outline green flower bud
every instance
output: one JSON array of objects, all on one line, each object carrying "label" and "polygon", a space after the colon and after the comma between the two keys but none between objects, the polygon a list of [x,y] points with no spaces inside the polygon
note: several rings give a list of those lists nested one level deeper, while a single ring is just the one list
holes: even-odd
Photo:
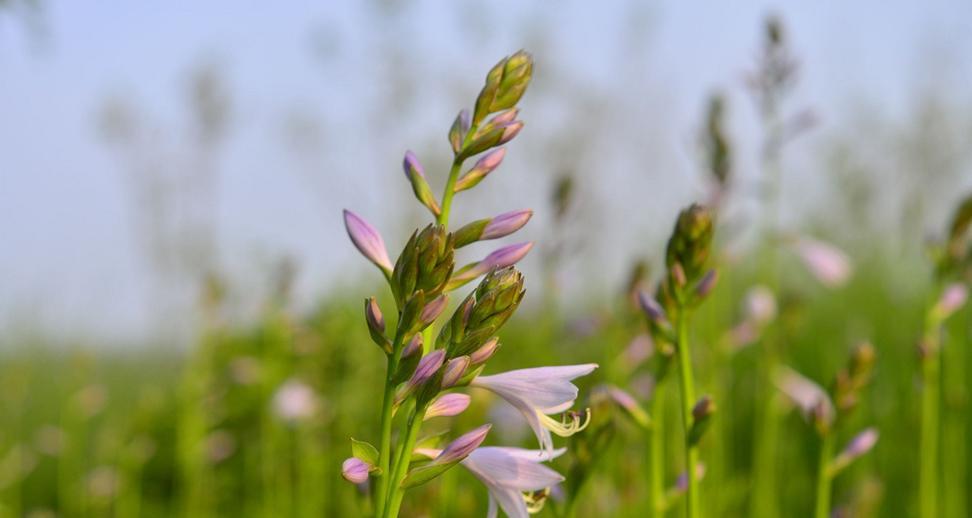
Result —
[{"label": "green flower bud", "polygon": [[430,225],[418,233],[413,233],[396,262],[392,275],[391,284],[399,309],[403,309],[413,293],[423,290],[426,300],[432,300],[440,294],[451,276],[454,266],[454,240],[452,235],[447,233],[444,227],[437,225]]},{"label": "green flower bud", "polygon": [[708,209],[698,204],[694,204],[680,213],[672,235],[668,243],[666,253],[666,264],[671,272],[680,267],[687,283],[694,283],[703,275],[705,264],[710,254],[714,229],[712,212]]},{"label": "green flower bud", "polygon": [[477,99],[472,124],[477,126],[487,115],[515,106],[527,89],[532,76],[533,59],[529,54],[522,50],[498,62],[487,75],[485,84]]},{"label": "green flower bud", "polygon": [[438,340],[438,345],[447,349],[449,358],[473,354],[493,336],[515,311],[524,295],[522,274],[512,267],[491,271],[481,282],[475,291],[471,293],[455,312],[449,324],[443,327]]}]

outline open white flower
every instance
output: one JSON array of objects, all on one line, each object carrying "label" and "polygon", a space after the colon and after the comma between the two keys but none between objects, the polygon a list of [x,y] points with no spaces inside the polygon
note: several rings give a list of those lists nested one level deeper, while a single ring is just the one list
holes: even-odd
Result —
[{"label": "open white flower", "polygon": [[489,376],[478,376],[471,382],[471,386],[479,387],[494,392],[516,408],[525,418],[537,437],[541,448],[550,456],[553,452],[552,432],[562,437],[567,437],[584,429],[589,421],[576,414],[563,421],[554,420],[550,415],[565,412],[573,406],[578,394],[578,389],[570,380],[589,374],[597,368],[597,364],[578,365],[521,369]]},{"label": "open white flower", "polygon": [[[550,452],[509,447],[478,447],[460,463],[487,487],[489,498],[488,518],[496,518],[499,509],[503,510],[509,518],[529,518],[530,515],[524,493],[547,489],[563,481],[564,477],[552,469],[541,464],[559,456],[565,452],[564,447]],[[416,452],[431,457],[437,456],[440,452],[432,449],[417,449]]]}]

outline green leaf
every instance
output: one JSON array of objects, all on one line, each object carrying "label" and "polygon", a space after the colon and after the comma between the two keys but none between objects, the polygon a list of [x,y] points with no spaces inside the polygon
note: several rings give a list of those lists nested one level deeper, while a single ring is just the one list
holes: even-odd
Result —
[{"label": "green leaf", "polygon": [[373,466],[377,466],[379,462],[379,452],[374,446],[367,442],[357,440],[352,437],[351,439],[352,447],[352,455],[357,458]]}]

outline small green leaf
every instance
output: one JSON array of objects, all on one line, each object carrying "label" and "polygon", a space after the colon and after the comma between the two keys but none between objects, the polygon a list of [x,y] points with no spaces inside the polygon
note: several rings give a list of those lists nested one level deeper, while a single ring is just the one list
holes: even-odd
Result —
[{"label": "small green leaf", "polygon": [[377,466],[379,462],[379,452],[374,446],[367,442],[357,440],[352,437],[351,439],[352,447],[352,455],[357,458],[373,466]]}]

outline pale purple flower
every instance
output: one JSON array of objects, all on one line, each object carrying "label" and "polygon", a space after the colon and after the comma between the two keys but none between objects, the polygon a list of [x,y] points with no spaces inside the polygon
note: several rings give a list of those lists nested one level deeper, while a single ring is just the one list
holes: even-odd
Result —
[{"label": "pale purple flower", "polygon": [[521,121],[514,121],[503,125],[504,131],[500,139],[496,145],[501,145],[506,143],[515,138],[522,129],[525,124]]},{"label": "pale purple flower", "polygon": [[382,237],[374,227],[353,212],[345,209],[343,213],[347,232],[355,247],[370,261],[380,268],[386,275],[390,275],[393,268]]},{"label": "pale purple flower", "polygon": [[849,279],[852,269],[849,257],[843,251],[828,243],[807,238],[801,238],[796,243],[796,250],[805,265],[816,278],[827,287],[835,288],[841,286]]},{"label": "pale purple flower", "polygon": [[499,113],[490,119],[489,124],[506,124],[514,121],[519,113],[519,108],[510,108]]},{"label": "pale purple flower", "polygon": [[706,297],[714,288],[718,280],[718,270],[710,269],[698,283],[695,288],[696,295],[699,297]]},{"label": "pale purple flower", "polygon": [[828,423],[832,421],[835,412],[834,407],[826,391],[816,383],[787,367],[780,367],[775,374],[774,381],[777,386],[801,411],[807,419],[821,418]]},{"label": "pale purple flower", "polygon": [[647,428],[651,423],[651,419],[634,397],[629,393],[616,386],[607,386],[608,393],[612,400],[626,412],[640,425]]},{"label": "pale purple flower", "polygon": [[485,226],[479,240],[485,240],[496,239],[506,236],[515,232],[524,226],[532,217],[533,211],[529,209],[524,209],[504,213],[492,218],[489,223]]},{"label": "pale purple flower", "polygon": [[355,457],[351,457],[342,462],[342,476],[348,481],[355,484],[361,484],[367,481],[371,467],[367,462]]},{"label": "pale purple flower", "polygon": [[963,283],[957,282],[948,285],[944,290],[935,307],[935,311],[940,319],[946,319],[963,306],[968,298],[968,292],[966,287]]},{"label": "pale purple flower", "polygon": [[452,387],[462,378],[470,364],[470,356],[465,355],[452,359],[448,361],[443,369],[442,382],[442,388],[445,389]]},{"label": "pale purple flower", "polygon": [[[551,452],[508,447],[480,447],[468,455],[460,464],[468,470],[487,487],[489,498],[487,518],[497,518],[499,508],[510,518],[530,518],[524,492],[538,491],[555,486],[563,481],[564,477],[552,469],[540,464],[558,457],[565,452],[564,447]],[[431,457],[438,455],[438,451],[433,449],[420,449],[415,452]]]},{"label": "pale purple flower", "polygon": [[577,365],[533,368],[516,370],[489,376],[479,376],[473,379],[471,386],[487,389],[495,393],[512,405],[522,414],[534,432],[543,450],[553,452],[552,432],[565,438],[585,428],[587,424],[579,415],[574,415],[566,422],[557,421],[548,415],[565,412],[573,406],[578,394],[578,389],[570,380],[589,374],[597,368],[597,363]]},{"label": "pale purple flower", "polygon": [[273,397],[273,408],[278,417],[286,421],[298,421],[310,417],[318,407],[318,399],[312,388],[304,383],[297,380],[288,380],[279,387]]},{"label": "pale purple flower", "polygon": [[633,369],[652,356],[654,349],[654,344],[650,336],[646,334],[639,334],[632,339],[622,354],[622,356],[625,366],[630,369]]},{"label": "pale purple flower", "polygon": [[437,464],[452,463],[457,462],[467,457],[482,444],[491,428],[490,423],[479,427],[459,437],[447,445],[432,461]]},{"label": "pale purple flower", "polygon": [[646,292],[642,291],[639,291],[638,296],[639,304],[642,310],[651,321],[660,323],[667,321],[667,316],[665,311],[655,298]]},{"label": "pale purple flower", "polygon": [[457,415],[463,412],[469,406],[471,399],[469,395],[458,393],[450,393],[438,396],[429,406],[426,411],[424,418],[426,420],[436,417],[449,417]]}]

